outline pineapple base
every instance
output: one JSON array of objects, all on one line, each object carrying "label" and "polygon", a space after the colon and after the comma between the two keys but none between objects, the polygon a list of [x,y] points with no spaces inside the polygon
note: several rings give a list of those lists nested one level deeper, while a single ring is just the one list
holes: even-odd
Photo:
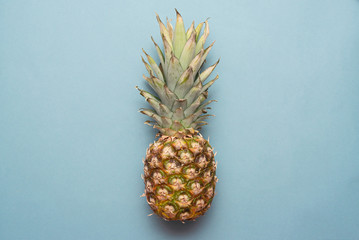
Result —
[{"label": "pineapple base", "polygon": [[147,201],[154,213],[166,220],[193,220],[202,215],[210,208],[214,195],[217,178],[215,175],[216,167],[213,150],[208,141],[203,138],[200,134],[177,134],[170,136],[163,135],[155,142],[149,146],[144,163],[144,171],[145,193]]}]

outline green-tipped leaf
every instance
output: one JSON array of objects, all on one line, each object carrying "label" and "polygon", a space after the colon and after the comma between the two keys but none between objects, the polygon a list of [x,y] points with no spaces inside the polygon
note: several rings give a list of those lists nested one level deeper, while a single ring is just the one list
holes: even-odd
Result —
[{"label": "green-tipped leaf", "polygon": [[201,73],[200,73],[195,82],[195,84],[198,84],[198,82],[204,82],[209,76],[213,71],[218,64],[219,63],[219,59],[216,63],[209,67]]},{"label": "green-tipped leaf", "polygon": [[171,110],[165,105],[161,103],[159,105],[159,115],[164,116],[170,118],[171,118],[173,114]]},{"label": "green-tipped leaf", "polygon": [[150,76],[151,77],[155,77],[155,75],[150,65],[146,62],[142,56],[141,57],[143,64],[144,62],[145,67],[148,72]]},{"label": "green-tipped leaf", "polygon": [[160,28],[161,36],[163,35],[165,39],[166,39],[168,43],[171,47],[172,49],[172,38],[170,36],[168,31],[158,15],[159,14],[156,14],[156,18],[159,24]]},{"label": "green-tipped leaf", "polygon": [[164,81],[164,78],[162,73],[160,69],[157,64],[152,57],[145,52],[144,49],[142,49],[147,58],[149,63],[151,66],[151,67],[156,74],[156,75],[160,80]]},{"label": "green-tipped leaf", "polygon": [[205,50],[201,50],[194,58],[191,62],[189,66],[189,68],[192,68],[195,76],[196,75],[199,70],[203,62],[202,62],[204,51]]},{"label": "green-tipped leaf", "polygon": [[179,98],[183,98],[190,89],[193,84],[194,80],[194,73],[192,68],[188,68],[181,76],[178,81],[175,88],[174,92],[177,96]]},{"label": "green-tipped leaf", "polygon": [[202,65],[205,61],[207,57],[215,42],[216,41],[212,42],[210,46],[209,46],[204,50],[203,55],[201,61],[201,65],[199,66],[203,66]]},{"label": "green-tipped leaf", "polygon": [[165,61],[164,56],[160,48],[154,40],[152,36],[151,38],[154,44],[158,55],[161,63],[163,67],[165,65]]},{"label": "green-tipped leaf", "polygon": [[195,33],[194,24],[194,20],[191,25],[188,30],[187,29],[186,36],[187,40],[190,38],[193,32]]},{"label": "green-tipped leaf", "polygon": [[204,93],[203,93],[201,94],[200,94],[196,100],[186,109],[184,113],[186,117],[191,115],[196,112],[198,108],[201,104],[207,97],[208,96]]},{"label": "green-tipped leaf", "polygon": [[166,18],[167,24],[167,28],[169,35],[169,36],[171,40],[172,42],[173,40],[174,31],[173,33],[173,27],[168,18]]},{"label": "green-tipped leaf", "polygon": [[195,30],[196,34],[196,43],[198,41],[201,31],[201,30],[203,26],[204,22],[201,22],[196,28]]},{"label": "green-tipped leaf", "polygon": [[179,122],[180,121],[174,120],[172,125],[171,128],[172,129],[176,131],[182,130],[183,129],[183,125]]},{"label": "green-tipped leaf", "polygon": [[195,40],[195,34],[193,31],[190,37],[187,41],[182,52],[180,59],[180,63],[183,69],[186,69],[193,59],[195,52],[196,43]]},{"label": "green-tipped leaf", "polygon": [[186,109],[187,107],[187,99],[176,99],[173,105],[172,109],[173,111],[177,109],[178,108]]},{"label": "green-tipped leaf", "polygon": [[176,120],[180,120],[184,119],[184,110],[180,107],[181,108],[177,108],[173,114],[172,119]]},{"label": "green-tipped leaf", "polygon": [[154,112],[153,110],[149,109],[142,109],[140,112],[143,114],[148,116],[152,118],[160,125],[162,125],[161,117]]},{"label": "green-tipped leaf", "polygon": [[205,21],[205,27],[203,35],[201,36],[197,43],[196,50],[196,54],[200,52],[203,47],[204,49],[204,45],[207,38],[209,34],[209,26],[208,21]]},{"label": "green-tipped leaf", "polygon": [[174,35],[173,47],[175,56],[179,58],[180,57],[184,46],[186,42],[186,33],[182,17],[181,16],[177,10],[176,9],[176,13],[177,17]]},{"label": "green-tipped leaf", "polygon": [[217,75],[214,79],[210,81],[206,84],[204,85],[201,91],[201,93],[208,90],[209,87],[217,80],[219,76]]},{"label": "green-tipped leaf", "polygon": [[201,92],[202,88],[203,87],[201,82],[198,83],[193,87],[191,89],[186,95],[184,98],[188,100],[187,101],[188,106],[192,104],[194,100],[198,97]]},{"label": "green-tipped leaf", "polygon": [[190,115],[181,121],[182,124],[187,127],[191,126],[192,123],[195,122],[196,119],[203,113],[202,110],[200,110]]},{"label": "green-tipped leaf", "polygon": [[162,116],[161,119],[161,123],[162,121],[161,127],[166,128],[167,128],[171,127],[172,123],[172,120],[169,118]]},{"label": "green-tipped leaf", "polygon": [[137,86],[136,85],[136,89],[139,90],[141,95],[147,100],[147,98],[152,98],[158,100],[160,99],[150,93],[146,91],[141,89]]},{"label": "green-tipped leaf", "polygon": [[172,56],[170,59],[167,72],[167,84],[170,90],[173,91],[175,88],[176,84],[178,81],[183,72],[183,70],[179,61],[176,57],[172,55]]},{"label": "green-tipped leaf", "polygon": [[171,109],[176,99],[178,99],[178,98],[165,84],[164,89],[164,93],[166,97],[166,102],[163,103]]}]

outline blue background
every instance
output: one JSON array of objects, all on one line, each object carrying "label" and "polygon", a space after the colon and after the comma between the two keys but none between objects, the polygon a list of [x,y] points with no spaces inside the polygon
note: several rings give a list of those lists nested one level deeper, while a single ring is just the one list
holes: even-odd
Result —
[{"label": "blue background", "polygon": [[[10,1],[0,0],[0,240],[62,239],[66,240],[117,239],[254,239],[359,239],[359,0],[293,0],[171,1]],[[209,65],[221,57],[221,62],[216,71],[221,77],[210,90],[210,97],[220,101],[212,105],[215,116],[203,132],[218,152],[218,193],[208,214],[197,221],[185,224],[164,222],[155,216],[146,217],[151,211],[141,196],[144,186],[140,177],[145,149],[154,139],[155,132],[143,123],[147,118],[136,111],[147,104],[133,86],[146,87],[141,75],[146,71],[140,59],[142,47],[155,56],[155,50],[150,39],[151,34],[160,43],[159,32],[155,17],[157,11],[164,20],[167,15],[174,20],[176,7],[181,12],[187,28],[193,19],[198,23],[210,16],[210,41],[217,40],[208,60]]]}]

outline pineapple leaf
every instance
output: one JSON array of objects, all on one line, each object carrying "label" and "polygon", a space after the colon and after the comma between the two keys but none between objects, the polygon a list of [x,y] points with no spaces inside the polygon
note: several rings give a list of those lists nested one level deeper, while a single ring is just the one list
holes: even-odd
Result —
[{"label": "pineapple leaf", "polygon": [[177,96],[180,99],[184,97],[185,95],[189,90],[193,84],[194,80],[194,73],[192,68],[190,66],[181,76],[177,82],[174,92]]},{"label": "pineapple leaf", "polygon": [[204,22],[202,22],[196,27],[195,32],[196,30],[196,42],[198,42],[199,37],[203,26]]},{"label": "pineapple leaf", "polygon": [[220,60],[219,59],[216,63],[209,67],[201,73],[199,75],[196,80],[194,84],[198,84],[200,82],[204,82],[209,76],[213,71],[218,64]]},{"label": "pineapple leaf", "polygon": [[201,116],[197,118],[195,122],[202,121],[206,120],[207,119],[212,116],[215,116],[211,114],[207,114],[205,115],[201,115]]},{"label": "pineapple leaf", "polygon": [[[155,46],[160,61],[158,65],[154,59],[143,50],[146,57],[141,57],[150,77],[143,76],[155,93],[152,94],[136,87],[152,108],[153,109],[141,109],[140,112],[154,119],[154,121],[147,120],[145,123],[150,124],[155,128],[159,129],[162,134],[173,134],[186,128],[200,129],[200,127],[207,124],[204,120],[213,115],[207,114],[207,110],[210,109],[207,105],[216,100],[206,101],[209,87],[218,79],[218,75],[210,81],[204,83],[218,65],[219,60],[201,73],[200,70],[204,63],[214,43],[205,49],[204,46],[209,34],[209,26],[208,21],[202,22],[196,26],[194,21],[186,31],[182,17],[176,8],[176,19],[175,27],[174,29],[167,17],[164,25],[157,13],[156,18],[158,22],[163,43],[163,49],[151,38]],[[204,29],[202,36],[201,34],[203,27]]]},{"label": "pineapple leaf", "polygon": [[215,100],[211,100],[209,101],[208,101],[200,105],[197,109],[197,111],[200,110],[204,113],[208,112],[204,109],[210,109],[210,107],[205,107],[208,105],[213,102],[218,102]]},{"label": "pineapple leaf", "polygon": [[173,40],[173,28],[172,24],[171,24],[169,19],[167,18],[166,17],[167,24],[167,28],[169,35],[169,36],[171,40],[172,42]]},{"label": "pineapple leaf", "polygon": [[183,70],[179,61],[174,55],[172,55],[169,62],[167,73],[167,84],[170,90],[173,91],[179,78],[183,72]]},{"label": "pineapple leaf", "polygon": [[162,124],[160,126],[163,128],[167,128],[171,127],[172,123],[172,120],[169,118],[162,116],[161,119]]},{"label": "pineapple leaf", "polygon": [[218,74],[214,79],[210,81],[206,84],[204,85],[201,91],[201,93],[208,90],[208,88],[219,78]]},{"label": "pineapple leaf", "polygon": [[191,115],[196,112],[196,111],[204,100],[207,98],[207,94],[205,93],[201,93],[203,94],[200,94],[196,100],[186,109],[184,113],[186,117],[190,116]]},{"label": "pineapple leaf", "polygon": [[145,67],[148,72],[150,76],[150,77],[154,77],[155,76],[152,69],[149,64],[145,61],[143,57],[141,55],[142,62],[144,63]]},{"label": "pineapple leaf", "polygon": [[179,58],[182,52],[184,46],[186,42],[186,33],[184,25],[183,20],[180,14],[176,8],[176,13],[177,17],[174,35],[173,47],[175,56]]},{"label": "pineapple leaf", "polygon": [[189,127],[199,116],[203,113],[202,110],[200,110],[190,115],[181,121],[181,122],[185,127]]},{"label": "pineapple leaf", "polygon": [[195,34],[193,31],[190,37],[186,43],[183,50],[180,58],[180,62],[183,69],[186,69],[192,60],[194,56],[196,44],[195,39]]},{"label": "pineapple leaf", "polygon": [[201,60],[200,66],[202,66],[202,65],[206,59],[206,58],[213,46],[215,42],[216,41],[212,42],[210,46],[208,46],[205,50],[204,48],[204,52]]},{"label": "pineapple leaf", "polygon": [[162,65],[163,67],[165,63],[165,61],[164,56],[160,48],[154,40],[152,36],[151,37],[151,38],[154,44],[159,57],[160,61]]},{"label": "pineapple leaf", "polygon": [[204,107],[205,105],[203,104],[199,107],[198,107],[196,111],[191,115],[189,116],[193,116],[194,121],[204,113],[206,113],[205,109],[204,111]]},{"label": "pineapple leaf", "polygon": [[203,56],[204,52],[203,48],[194,58],[191,62],[189,66],[189,67],[193,69],[194,75],[197,75],[197,73],[199,70],[203,62],[202,61]]},{"label": "pineapple leaf", "polygon": [[152,98],[147,98],[146,101],[153,107],[157,114],[160,114],[160,103],[159,101]]},{"label": "pineapple leaf", "polygon": [[152,95],[144,91],[145,93],[146,94],[142,96],[148,95],[145,98],[147,102],[151,105],[158,115],[162,116],[171,117],[172,117],[173,114],[170,109],[169,109],[156,98]]},{"label": "pineapple leaf", "polygon": [[164,91],[166,98],[167,101],[163,103],[170,108],[172,108],[173,105],[176,99],[178,99],[178,98],[165,84],[164,89]]},{"label": "pineapple leaf", "polygon": [[193,103],[193,102],[198,96],[201,92],[202,87],[203,89],[202,82],[198,82],[194,87],[192,87],[190,91],[186,94],[184,98],[188,100],[187,101],[188,106]]},{"label": "pineapple leaf", "polygon": [[176,110],[178,108],[186,109],[187,105],[187,99],[176,99],[173,105],[172,110]]},{"label": "pineapple leaf", "polygon": [[162,125],[162,121],[160,116],[156,114],[153,110],[149,109],[142,109],[140,112],[143,114],[148,116],[152,118],[160,125]]},{"label": "pineapple leaf", "polygon": [[165,92],[166,84],[165,86],[164,82],[155,77],[153,77],[149,78],[144,75],[143,74],[143,78],[148,82],[151,87],[156,93],[164,104],[171,104],[171,102],[168,98]]},{"label": "pineapple leaf", "polygon": [[165,105],[161,103],[159,105],[159,111],[158,113],[162,116],[164,116],[170,118],[173,116],[173,112]]},{"label": "pineapple leaf", "polygon": [[179,122],[180,121],[174,120],[172,125],[171,128],[176,131],[178,131],[182,129],[183,129],[183,125]]},{"label": "pineapple leaf", "polygon": [[177,108],[173,114],[173,115],[172,119],[175,120],[182,120],[184,117],[184,113],[183,108],[179,107],[180,108]]},{"label": "pineapple leaf", "polygon": [[141,92],[140,93],[147,101],[147,98],[152,98],[158,101],[160,100],[157,98],[157,97],[146,91],[141,89],[137,86],[136,85],[136,89]]},{"label": "pineapple leaf", "polygon": [[192,123],[190,127],[192,128],[199,129],[203,126],[208,125],[208,123],[204,121],[197,121],[193,123]]},{"label": "pineapple leaf", "polygon": [[160,27],[161,36],[162,34],[166,40],[171,47],[172,49],[172,40],[170,36],[168,31],[165,26],[162,22],[158,14],[156,12],[156,18]]},{"label": "pineapple leaf", "polygon": [[164,82],[164,78],[162,73],[160,69],[152,57],[146,53],[144,49],[142,49],[142,50],[146,56],[153,70],[156,74],[157,77]]},{"label": "pineapple leaf", "polygon": [[195,33],[194,24],[194,20],[191,25],[188,30],[187,29],[186,36],[187,40],[190,38],[193,32]]},{"label": "pineapple leaf", "polygon": [[205,22],[205,27],[203,35],[201,36],[197,43],[195,54],[196,52],[196,54],[200,52],[203,47],[204,49],[204,45],[207,38],[209,34],[209,25],[207,19]]},{"label": "pineapple leaf", "polygon": [[165,64],[163,66],[164,73],[166,78],[166,81],[168,81],[168,75],[167,77],[168,72],[167,72],[169,64],[169,60],[173,54],[172,49],[172,48],[169,44],[165,37],[162,34],[162,38],[164,45],[165,60]]}]

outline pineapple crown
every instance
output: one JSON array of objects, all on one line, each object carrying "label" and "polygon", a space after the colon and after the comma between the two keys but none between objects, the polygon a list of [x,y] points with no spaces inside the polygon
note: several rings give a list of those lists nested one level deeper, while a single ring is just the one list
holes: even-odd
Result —
[{"label": "pineapple crown", "polygon": [[[213,115],[207,114],[207,105],[216,100],[205,101],[208,95],[208,88],[218,79],[218,75],[212,80],[205,82],[217,65],[220,60],[203,71],[200,71],[203,64],[214,43],[204,49],[205,42],[209,34],[209,28],[208,21],[202,22],[195,27],[194,21],[186,32],[182,17],[176,9],[177,18],[175,27],[174,29],[167,18],[167,28],[156,13],[164,48],[164,53],[159,47],[151,36],[161,63],[157,65],[154,59],[143,50],[148,62],[142,57],[142,60],[148,72],[149,76],[143,76],[157,96],[136,87],[140,93],[154,109],[148,109],[142,108],[140,112],[154,119],[154,121],[146,121],[145,123],[159,129],[162,134],[167,135],[172,135],[180,131],[185,132],[192,129],[199,130],[202,126],[207,124],[204,120]],[[204,25],[204,30],[201,36],[201,31]]]}]

